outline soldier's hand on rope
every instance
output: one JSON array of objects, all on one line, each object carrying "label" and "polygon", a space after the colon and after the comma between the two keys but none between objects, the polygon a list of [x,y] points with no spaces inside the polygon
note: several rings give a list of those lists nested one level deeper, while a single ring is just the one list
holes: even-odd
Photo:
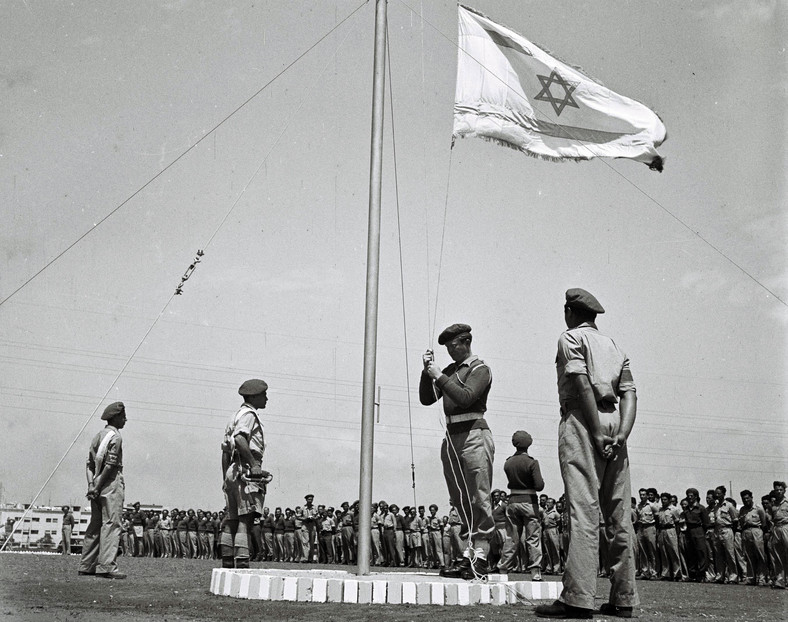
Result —
[{"label": "soldier's hand on rope", "polygon": [[427,373],[433,380],[437,380],[442,374],[440,367],[433,361],[426,365],[425,369]]}]

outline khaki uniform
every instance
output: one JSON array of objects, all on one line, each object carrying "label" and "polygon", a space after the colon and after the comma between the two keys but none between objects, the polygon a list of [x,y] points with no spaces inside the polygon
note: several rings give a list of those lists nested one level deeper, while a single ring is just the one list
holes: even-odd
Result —
[{"label": "khaki uniform", "polygon": [[108,425],[92,439],[89,452],[88,466],[97,478],[107,468],[113,466],[117,468],[112,479],[104,484],[96,499],[91,499],[91,518],[84,536],[83,550],[79,571],[85,573],[114,573],[117,569],[116,559],[118,552],[122,525],[121,520],[125,496],[125,487],[122,471],[122,439],[118,429]]},{"label": "khaki uniform", "polygon": [[599,333],[594,323],[586,322],[561,334],[559,339],[556,363],[561,414],[558,445],[560,465],[571,522],[571,532],[560,600],[571,606],[593,610],[595,604],[599,543],[599,517],[601,512],[605,520],[611,576],[610,605],[632,607],[639,604],[635,580],[634,553],[630,508],[631,488],[627,445],[618,449],[610,460],[605,460],[595,451],[592,438],[582,419],[579,400],[571,376],[586,373],[594,390],[602,433],[613,437],[619,430],[620,416],[617,407],[618,397],[626,392],[635,390],[628,359],[610,338]]}]

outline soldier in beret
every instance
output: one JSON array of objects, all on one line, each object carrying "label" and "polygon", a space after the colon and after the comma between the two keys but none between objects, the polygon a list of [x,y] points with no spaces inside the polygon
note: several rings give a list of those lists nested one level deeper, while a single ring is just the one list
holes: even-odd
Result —
[{"label": "soldier in beret", "polygon": [[471,327],[466,324],[453,324],[442,332],[438,339],[439,345],[445,345],[453,363],[442,370],[435,364],[430,350],[423,358],[424,368],[421,375],[419,390],[422,405],[430,405],[442,398],[446,422],[446,433],[441,450],[441,459],[451,502],[458,510],[461,521],[461,538],[466,548],[458,564],[440,571],[443,576],[470,579],[488,572],[487,558],[489,551],[489,542],[495,530],[490,494],[493,473],[494,445],[492,434],[484,417],[487,408],[486,403],[492,380],[490,368],[471,351]]},{"label": "soldier in beret", "polygon": [[106,407],[101,418],[108,423],[91,441],[86,468],[88,487],[87,497],[91,506],[91,519],[84,536],[82,556],[78,572],[79,575],[93,575],[111,579],[125,579],[126,575],[117,570],[116,558],[119,550],[125,489],[122,473],[122,440],[119,430],[124,427],[127,420],[124,403],[116,402]]},{"label": "soldier in beret", "polygon": [[558,600],[551,604],[536,607],[537,616],[555,618],[591,618],[596,594],[600,512],[606,527],[611,586],[609,601],[601,606],[601,614],[631,618],[633,606],[640,604],[636,587],[630,505],[631,491],[629,464],[626,442],[635,422],[637,398],[628,359],[611,338],[600,334],[595,323],[597,314],[604,313],[604,309],[594,296],[584,289],[569,289],[565,294],[564,317],[567,329],[559,338],[556,363],[561,414],[559,429],[559,459],[571,521],[571,534],[563,579],[563,590]]},{"label": "soldier in beret", "polygon": [[227,568],[248,568],[250,553],[249,539],[255,518],[262,516],[267,483],[274,477],[262,468],[265,445],[263,426],[257,414],[257,409],[264,409],[267,403],[267,385],[263,380],[253,379],[243,383],[237,392],[245,399],[242,406],[227,425],[222,446],[222,467],[227,513],[221,535],[222,567]]}]

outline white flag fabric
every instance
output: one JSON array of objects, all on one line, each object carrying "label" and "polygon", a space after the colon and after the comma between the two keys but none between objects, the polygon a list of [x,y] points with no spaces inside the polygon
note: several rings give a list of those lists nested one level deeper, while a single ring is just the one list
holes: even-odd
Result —
[{"label": "white flag fabric", "polygon": [[553,161],[590,159],[596,157],[629,158],[648,164],[651,169],[662,171],[663,160],[656,149],[666,138],[665,126],[656,114],[641,103],[613,92],[572,67],[558,60],[517,33],[466,7],[459,6],[459,47],[453,137],[478,137],[514,148],[533,156]]}]

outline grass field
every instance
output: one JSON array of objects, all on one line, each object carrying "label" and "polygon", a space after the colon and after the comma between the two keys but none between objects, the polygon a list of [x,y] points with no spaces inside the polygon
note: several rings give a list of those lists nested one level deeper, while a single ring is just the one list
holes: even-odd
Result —
[{"label": "grass field", "polygon": [[[209,592],[211,569],[219,564],[215,561],[135,558],[119,558],[119,565],[129,576],[124,582],[77,576],[78,556],[2,553],[0,557],[0,622],[57,622],[83,620],[91,622],[142,621],[262,621],[295,620],[307,622],[345,621],[352,622],[373,619],[377,622],[400,621],[455,622],[459,620],[490,622],[536,620],[531,605],[461,607],[327,604],[255,601],[215,596]],[[788,595],[786,591],[758,587],[652,582],[639,582],[641,606],[635,609],[635,618],[646,621],[779,621],[788,619]],[[609,583],[600,578],[598,588],[598,605],[604,602]],[[605,620],[606,616],[596,615],[596,620]],[[288,564],[275,564],[284,569]]]}]

